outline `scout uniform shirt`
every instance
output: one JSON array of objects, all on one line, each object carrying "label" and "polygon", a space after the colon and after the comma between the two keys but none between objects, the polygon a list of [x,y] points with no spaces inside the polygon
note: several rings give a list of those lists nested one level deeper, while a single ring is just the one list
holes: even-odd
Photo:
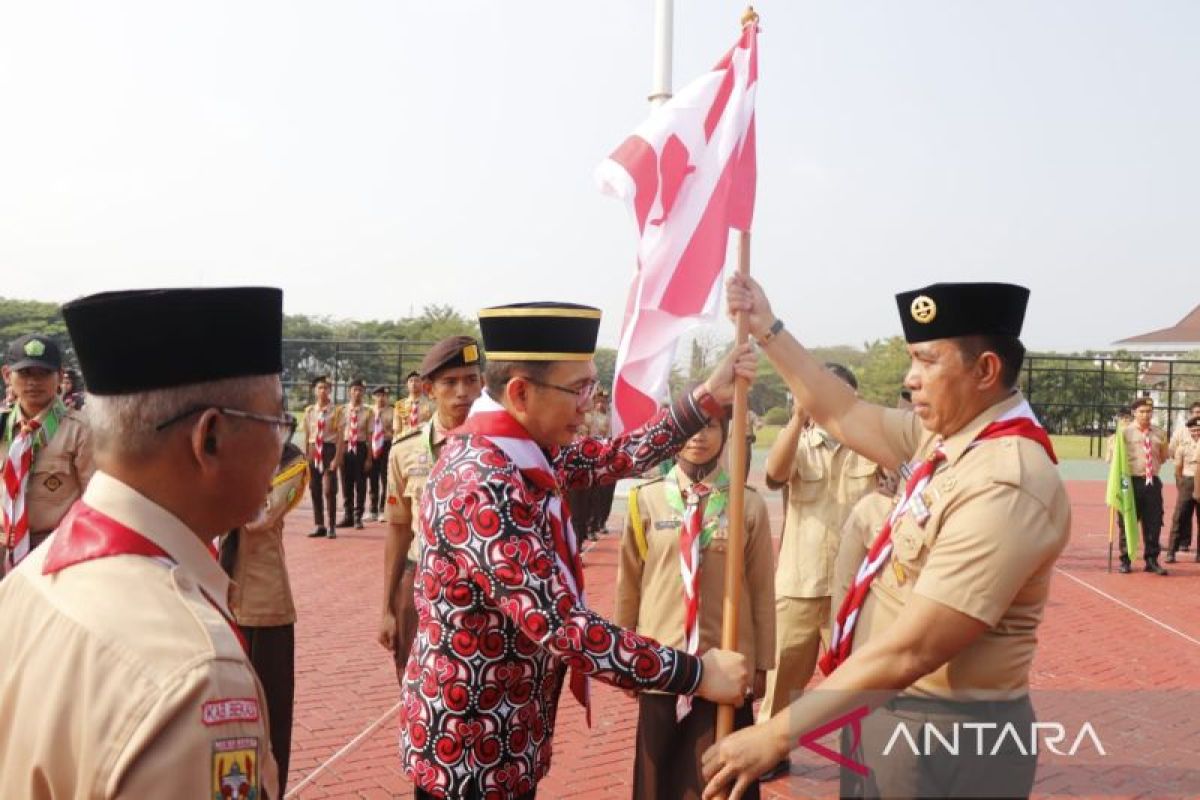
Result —
[{"label": "scout uniform shirt", "polygon": [[[643,483],[635,489],[637,520],[631,507],[620,546],[615,623],[678,650],[686,647],[684,589],[680,566],[680,542],[686,496],[693,482],[677,467],[666,476]],[[752,670],[771,670],[775,664],[775,613],[773,547],[769,517],[763,498],[747,486],[745,508],[744,574],[739,612],[739,648]],[[698,653],[720,646],[725,592],[724,580],[729,531],[725,511],[721,512],[707,547],[701,544],[699,636]],[[675,504],[668,496],[667,481],[676,481],[683,499]],[[711,505],[714,495],[710,494],[703,503]],[[636,532],[640,523],[642,537]]]},{"label": "scout uniform shirt", "polygon": [[73,513],[87,512],[135,532],[166,553],[165,557],[130,554],[79,558],[79,546],[88,544],[87,524],[75,523],[79,539],[65,538],[61,549],[54,546],[69,528],[63,527],[0,583],[0,607],[4,608],[5,628],[0,644],[0,797],[10,800],[25,798],[171,798],[228,797],[262,798],[262,789],[277,799],[276,767],[269,748],[265,697],[227,615],[228,578],[199,538],[174,515],[114,478],[97,471]]},{"label": "scout uniform shirt", "polygon": [[[1028,676],[1037,641],[1035,632],[1043,617],[1053,566],[1069,537],[1070,505],[1056,467],[1039,444],[1023,437],[1008,436],[971,443],[986,426],[1025,401],[1017,392],[986,410],[943,443],[945,456],[922,496],[930,514],[922,523],[910,509],[893,525],[893,555],[874,580],[862,609],[855,640],[855,650],[893,624],[913,592],[975,618],[990,627],[943,666],[912,684],[904,694],[955,700],[1015,699],[1028,694]],[[914,412],[887,410],[883,430],[893,452],[926,458],[935,448],[935,435],[922,427]]]},{"label": "scout uniform shirt", "polygon": [[304,438],[306,445],[306,454],[311,458],[312,449],[316,440],[318,419],[324,417],[323,443],[337,445],[339,433],[342,427],[342,407],[331,402],[322,409],[315,403],[306,407],[302,419],[302,426]]},{"label": "scout uniform shirt", "polygon": [[414,429],[410,424],[412,403],[416,403],[418,407],[418,426],[428,421],[432,415],[432,410],[429,403],[424,402],[418,398],[409,397],[398,400],[394,405],[393,422],[393,428],[397,437],[405,435]]},{"label": "scout uniform shirt", "polygon": [[350,446],[354,432],[351,427],[351,419],[352,411],[357,410],[356,419],[357,426],[356,439],[358,444],[366,445],[369,449],[374,420],[374,410],[364,403],[356,407],[347,402],[341,409],[341,425],[342,437],[348,446]]},{"label": "scout uniform shirt", "polygon": [[[446,429],[441,426],[439,417],[435,417],[419,428],[397,439],[389,456],[387,495],[384,514],[385,522],[411,525],[419,507],[422,492],[446,437]],[[419,538],[414,534],[407,556],[408,561],[415,563],[419,560]]]},{"label": "scout uniform shirt", "polygon": [[[55,528],[74,502],[82,495],[94,471],[90,431],[80,412],[69,409],[56,400],[35,418],[44,426],[39,432],[26,490],[25,504],[28,512],[31,549],[37,546]],[[0,467],[6,461],[10,444],[25,420],[18,404],[8,412],[0,429]],[[50,416],[57,420],[56,429],[47,441]]]},{"label": "scout uniform shirt", "polygon": [[1181,464],[1183,477],[1195,477],[1198,461],[1200,457],[1200,442],[1193,439],[1187,428],[1182,429],[1183,437],[1179,438],[1177,442],[1173,442],[1170,451],[1171,458],[1177,463]]},{"label": "scout uniform shirt", "polygon": [[307,459],[301,458],[292,464],[274,480],[262,518],[241,527],[237,540],[237,551],[232,573],[229,605],[237,622],[244,627],[270,627],[290,625],[296,623],[296,611],[286,563],[283,536],[286,515],[303,497],[309,477]]},{"label": "scout uniform shirt", "polygon": [[1146,453],[1144,439],[1149,433],[1153,459],[1154,475],[1161,477],[1164,462],[1169,460],[1168,439],[1165,432],[1153,424],[1144,432],[1133,422],[1123,428],[1125,438],[1127,462],[1131,476],[1146,477]]},{"label": "scout uniform shirt", "polygon": [[808,425],[801,433],[789,486],[788,502],[775,582],[777,597],[818,598],[828,596],[842,526],[856,501],[874,487],[876,465],[838,442],[817,425]]}]

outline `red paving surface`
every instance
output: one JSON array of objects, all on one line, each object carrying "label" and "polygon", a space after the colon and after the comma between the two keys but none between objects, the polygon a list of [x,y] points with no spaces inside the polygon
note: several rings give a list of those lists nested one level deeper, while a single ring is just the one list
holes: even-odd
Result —
[{"label": "red paving surface", "polygon": [[[1101,758],[1085,743],[1078,759],[1041,758],[1036,797],[1200,797],[1200,563],[1193,562],[1194,552],[1184,554],[1167,579],[1139,572],[1130,575],[1106,574],[1107,521],[1102,482],[1069,483],[1074,515],[1071,542],[1059,562],[1032,676],[1040,720],[1060,720],[1067,728],[1066,750],[1085,720],[1095,727],[1108,755]],[[291,515],[286,531],[289,565],[298,608],[296,710],[289,798],[411,798],[411,788],[400,770],[397,749],[398,688],[390,658],[375,641],[382,582],[383,525],[368,523],[365,531],[343,531],[336,541],[306,539],[312,517],[304,506]],[[595,683],[594,725],[589,731],[575,702],[561,703],[552,770],[539,787],[540,798],[628,798],[636,704],[617,691]],[[764,785],[764,799],[836,797],[836,768],[804,749],[792,753],[792,775]],[[616,539],[610,535],[587,553],[589,600],[600,613],[611,614],[616,571]],[[778,493],[768,493],[777,530],[780,518]],[[1168,513],[1174,504],[1174,487],[1165,487]]]}]

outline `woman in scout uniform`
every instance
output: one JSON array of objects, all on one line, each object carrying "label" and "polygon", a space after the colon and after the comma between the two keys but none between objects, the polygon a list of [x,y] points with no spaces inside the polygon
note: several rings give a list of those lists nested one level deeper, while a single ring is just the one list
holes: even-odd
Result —
[{"label": "woman in scout uniform", "polygon": [[309,478],[309,468],[304,452],[289,441],[285,447],[264,508],[259,518],[233,530],[223,538],[220,549],[220,562],[232,580],[230,595],[230,608],[242,634],[250,660],[262,684],[268,711],[271,747],[277,763],[281,797],[285,794],[290,756],[294,698],[294,668],[296,612],[284,553],[283,534],[285,517],[303,498]]},{"label": "woman in scout uniform", "polygon": [[28,553],[42,543],[82,494],[94,470],[90,432],[81,414],[65,405],[57,392],[62,372],[61,354],[57,344],[51,338],[28,334],[13,341],[6,353],[3,377],[14,391],[15,401],[11,408],[0,412],[0,559],[0,576],[20,562]]},{"label": "woman in scout uniform", "polygon": [[[725,511],[728,498],[728,480],[722,457],[728,422],[711,420],[685,443],[668,475],[640,484],[631,493],[617,577],[616,623],[665,644],[696,654],[720,645],[728,523]],[[699,798],[704,785],[697,757],[714,741],[716,704],[679,695],[646,692],[640,695],[632,796],[640,800]],[[762,497],[752,489],[746,493],[745,569],[739,623],[739,650],[754,667],[754,695],[763,694],[767,671],[773,667],[775,655],[774,562],[769,517]],[[746,702],[735,714],[736,729],[754,724],[751,704]],[[746,797],[758,797],[756,785]]]},{"label": "woman in scout uniform", "polygon": [[473,403],[481,394],[480,351],[475,339],[465,336],[455,336],[439,341],[427,353],[420,367],[424,393],[433,399],[435,411],[431,419],[398,439],[391,451],[384,516],[388,529],[385,545],[385,573],[383,610],[378,641],[393,653],[398,680],[403,681],[403,670],[416,632],[417,620],[413,594],[415,568],[419,555],[419,539],[413,536],[413,524],[425,484],[449,432],[463,423]]}]

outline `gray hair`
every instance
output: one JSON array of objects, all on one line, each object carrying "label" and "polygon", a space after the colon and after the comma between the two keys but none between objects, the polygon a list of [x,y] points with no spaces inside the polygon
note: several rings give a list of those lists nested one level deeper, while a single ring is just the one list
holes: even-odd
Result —
[{"label": "gray hair", "polygon": [[156,431],[157,426],[195,407],[225,406],[242,409],[264,394],[279,395],[280,389],[278,375],[231,378],[122,395],[88,395],[83,411],[91,430],[94,447],[97,451],[130,456],[145,456],[152,452],[171,431]]}]

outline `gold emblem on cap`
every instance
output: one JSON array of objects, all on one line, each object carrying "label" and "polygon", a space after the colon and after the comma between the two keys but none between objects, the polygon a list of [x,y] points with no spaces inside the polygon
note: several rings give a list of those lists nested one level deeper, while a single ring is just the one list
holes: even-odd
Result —
[{"label": "gold emblem on cap", "polygon": [[920,295],[913,300],[910,309],[913,319],[920,324],[927,324],[931,322],[936,318],[937,312],[937,306],[933,299],[924,295]]},{"label": "gold emblem on cap", "polygon": [[26,356],[37,358],[43,356],[46,349],[44,343],[35,339],[27,342],[23,348]]},{"label": "gold emblem on cap", "polygon": [[478,350],[477,346],[472,344],[464,347],[462,351],[462,356],[465,363],[470,364],[478,361]]}]

